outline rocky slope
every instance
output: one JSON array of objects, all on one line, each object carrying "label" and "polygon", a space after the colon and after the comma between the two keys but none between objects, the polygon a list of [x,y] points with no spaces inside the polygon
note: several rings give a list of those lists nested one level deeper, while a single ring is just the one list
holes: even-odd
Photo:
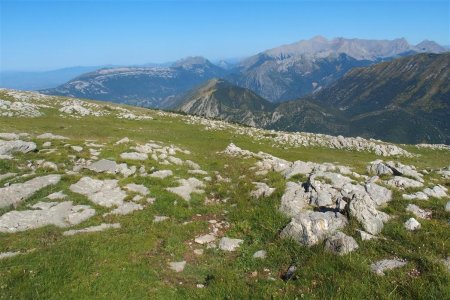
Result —
[{"label": "rocky slope", "polygon": [[82,75],[64,84],[53,89],[43,90],[42,92],[46,94],[67,96],[100,100],[105,100],[145,107],[166,107],[165,102],[169,101],[173,98],[184,93],[195,86],[214,77],[220,77],[226,74],[224,70],[201,57],[189,57],[173,64],[169,67],[124,67],[103,69]]},{"label": "rocky slope", "polygon": [[214,79],[209,81],[183,98],[181,103],[175,109],[190,114],[237,122],[248,125],[254,126],[268,123],[269,113],[276,107],[271,103],[247,89],[235,86],[224,80],[220,79]]},{"label": "rocky slope", "polygon": [[[272,132],[189,116],[35,94],[1,90],[0,95],[4,103],[0,123],[8,132],[0,133],[0,162],[5,170],[0,173],[0,237],[1,241],[0,264],[6,269],[0,278],[5,296],[36,294],[36,281],[42,284],[39,295],[87,296],[91,293],[124,292],[117,280],[135,288],[127,289],[126,296],[147,295],[167,296],[168,289],[178,287],[170,294],[178,296],[188,293],[194,297],[232,296],[238,298],[256,290],[273,293],[282,285],[290,285],[287,295],[332,296],[322,292],[328,288],[303,291],[304,283],[291,279],[304,274],[296,271],[299,265],[331,280],[333,289],[340,288],[345,296],[353,296],[348,282],[378,283],[378,295],[387,297],[395,286],[408,286],[413,273],[415,285],[407,289],[398,289],[397,296],[445,295],[445,288],[433,284],[431,277],[446,281],[446,215],[444,205],[449,198],[446,186],[447,169],[440,169],[448,159],[438,163],[429,159],[448,150],[429,150],[412,154],[397,146],[374,141]],[[341,273],[345,280],[331,279],[334,272],[320,271],[334,263],[349,265]],[[34,279],[16,284],[10,263],[19,274],[30,274]],[[308,161],[308,155],[316,159],[322,150],[329,151],[328,161]],[[82,277],[53,276],[68,270],[72,273],[82,271]],[[239,288],[223,292],[221,282],[238,284]],[[237,137],[239,144],[252,145],[253,150],[244,149],[228,142]],[[393,161],[373,160],[377,155],[393,155]],[[357,284],[360,295],[373,293]],[[425,155],[416,160],[417,167],[403,161]],[[72,285],[80,286],[80,280],[87,287],[75,290]],[[374,152],[370,145],[386,151]],[[358,267],[366,276],[354,273]],[[103,280],[92,290],[92,283]],[[148,292],[147,283],[155,287]],[[348,163],[335,162],[344,158]],[[425,258],[428,267],[421,266]],[[435,166],[426,170],[422,166]]]},{"label": "rocky slope", "polygon": [[291,100],[319,90],[329,85],[343,76],[346,72],[355,67],[367,66],[371,64],[401,56],[424,52],[437,53],[445,53],[446,49],[431,41],[425,41],[415,46],[409,44],[405,39],[387,40],[371,40],[338,38],[330,40],[318,36],[309,40],[305,40],[264,51],[243,61],[235,72],[235,75],[230,77],[237,85],[248,88],[270,101],[277,102]]},{"label": "rocky slope", "polygon": [[[401,146],[379,141],[302,133],[290,133],[258,129],[200,117],[105,103],[0,89],[0,244],[0,287],[4,298],[96,298],[102,295],[120,295],[127,298],[262,298],[266,295],[328,299],[335,297],[337,290],[343,298],[365,297],[429,298],[444,299],[447,294],[449,278],[448,238],[450,158],[449,149],[439,145]],[[228,85],[224,82],[211,82],[211,86]]]}]

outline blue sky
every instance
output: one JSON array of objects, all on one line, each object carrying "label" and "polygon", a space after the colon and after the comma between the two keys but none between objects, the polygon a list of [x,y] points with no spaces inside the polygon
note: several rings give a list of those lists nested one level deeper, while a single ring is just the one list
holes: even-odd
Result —
[{"label": "blue sky", "polygon": [[255,0],[239,1],[205,1],[121,1],[117,0],[79,1],[60,0],[46,1],[0,0],[0,70],[43,70],[71,66],[117,64],[136,64],[171,61],[190,55],[201,55],[213,60],[223,58],[244,57],[272,47],[320,35],[330,38],[341,36],[351,38],[389,39],[404,37],[411,43],[417,43],[424,39],[430,39],[446,45],[450,45],[450,1],[429,0],[413,1],[400,0],[382,1],[361,0],[347,1],[286,1],[259,1]]}]

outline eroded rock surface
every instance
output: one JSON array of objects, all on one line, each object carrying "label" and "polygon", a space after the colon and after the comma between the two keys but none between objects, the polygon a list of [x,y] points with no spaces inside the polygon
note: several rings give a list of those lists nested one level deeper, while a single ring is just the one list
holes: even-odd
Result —
[{"label": "eroded rock surface", "polygon": [[19,183],[13,184],[7,187],[0,188],[0,208],[5,207],[12,205],[15,206],[30,197],[35,193],[45,187],[56,184],[60,181],[62,175],[46,175],[48,176],[43,176],[32,179],[23,183]]},{"label": "eroded rock surface", "polygon": [[0,217],[0,232],[13,233],[41,227],[49,225],[54,225],[60,227],[66,227],[78,224],[86,220],[95,215],[95,210],[85,205],[73,205],[71,201],[67,201],[63,202],[40,202],[32,206],[33,210],[15,211],[11,211],[6,213]]}]

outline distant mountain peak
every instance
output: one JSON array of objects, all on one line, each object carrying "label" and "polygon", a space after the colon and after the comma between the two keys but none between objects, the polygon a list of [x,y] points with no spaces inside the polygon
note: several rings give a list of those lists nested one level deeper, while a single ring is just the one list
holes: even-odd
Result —
[{"label": "distant mountain peak", "polygon": [[184,58],[177,61],[171,66],[174,67],[191,67],[195,65],[212,65],[212,63],[207,59],[203,57],[199,56],[191,56]]}]

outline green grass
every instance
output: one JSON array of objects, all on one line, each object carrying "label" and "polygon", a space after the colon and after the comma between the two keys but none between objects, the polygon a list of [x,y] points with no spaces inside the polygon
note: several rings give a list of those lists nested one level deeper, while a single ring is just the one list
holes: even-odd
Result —
[{"label": "green grass", "polygon": [[[70,192],[69,185],[78,181],[78,176],[64,176],[60,183],[40,191],[17,208],[23,209],[53,192],[63,190],[74,203],[92,205],[98,214],[74,229],[104,223],[120,222],[123,228],[102,232],[65,237],[61,234],[65,229],[52,226],[14,234],[0,234],[0,251],[22,251],[27,253],[0,261],[0,299],[186,299],[268,299],[323,298],[354,299],[448,299],[450,292],[450,277],[439,261],[449,255],[449,214],[442,209],[448,199],[432,199],[418,202],[402,200],[400,192],[395,192],[393,201],[383,210],[393,217],[385,226],[381,235],[384,239],[362,242],[355,230],[361,227],[353,219],[345,231],[357,238],[360,249],[342,258],[323,251],[323,244],[309,248],[300,246],[292,241],[279,238],[278,233],[290,220],[277,211],[286,181],[278,173],[270,173],[266,176],[256,176],[249,168],[255,163],[253,159],[231,158],[220,153],[231,141],[242,148],[257,152],[263,151],[291,161],[298,160],[337,163],[350,166],[358,173],[364,174],[367,163],[379,157],[370,153],[318,148],[274,147],[269,140],[258,140],[229,131],[205,131],[203,126],[186,124],[180,117],[159,116],[153,111],[154,120],[137,121],[121,120],[110,117],[61,118],[58,113],[48,109],[46,116],[32,119],[22,118],[0,118],[1,132],[27,132],[34,135],[49,132],[69,137],[71,141],[52,141],[52,147],[58,148],[58,153],[46,154],[41,152],[17,155],[15,160],[0,160],[0,173],[13,172],[24,174],[30,173],[17,167],[28,161],[45,159],[71,167],[67,157],[74,154],[78,158],[90,158],[84,140],[93,139],[106,145],[100,156],[122,162],[119,155],[129,149],[129,145],[113,146],[117,140],[127,136],[138,144],[153,140],[190,150],[192,154],[178,156],[196,162],[213,177],[215,170],[223,177],[231,179],[231,183],[221,182],[214,179],[208,184],[205,195],[194,195],[189,203],[166,191],[165,187],[176,186],[176,178],[120,178],[120,186],[133,182],[146,185],[157,202],[129,215],[101,217],[105,209],[94,205],[83,196]],[[244,243],[236,253],[228,253],[194,244],[195,236],[209,232],[208,223],[210,219],[227,221],[230,225],[225,235],[244,239]],[[450,166],[450,156],[447,152],[417,149],[407,146],[407,150],[422,155],[414,158],[398,158],[402,163],[412,164],[421,169]],[[413,215],[404,210],[408,203],[414,203],[433,212],[432,220],[419,220],[423,228],[415,233],[403,230],[403,222]],[[408,262],[407,266],[387,273],[383,278],[371,272],[369,266],[375,260],[393,257],[405,258]],[[254,199],[248,195],[253,188],[252,182],[263,180],[277,189],[270,198]],[[162,166],[150,160],[143,163],[147,169],[172,169],[175,177],[186,178],[188,174],[185,166]],[[175,273],[167,268],[168,261],[187,260],[187,265],[183,273]],[[279,278],[293,262],[297,265],[296,280],[285,282]],[[228,199],[226,203],[204,205],[204,196]],[[264,260],[252,259],[254,251],[265,249],[269,256]],[[433,173],[424,177],[428,181],[433,180],[449,187],[449,183]],[[68,143],[84,147],[83,153],[76,153],[64,145]],[[153,222],[154,215],[165,215],[171,219],[160,223]],[[205,248],[203,256],[196,256],[192,251],[197,248]],[[94,175],[98,178],[114,178],[108,174]],[[94,176],[92,172],[84,170],[81,175]],[[39,169],[35,176],[50,173]],[[419,276],[412,275],[413,268],[419,271]],[[197,284],[204,284],[205,288],[197,288]],[[304,180],[299,176],[290,180]],[[36,141],[40,147],[44,141]],[[126,162],[140,166],[136,162]]]}]

